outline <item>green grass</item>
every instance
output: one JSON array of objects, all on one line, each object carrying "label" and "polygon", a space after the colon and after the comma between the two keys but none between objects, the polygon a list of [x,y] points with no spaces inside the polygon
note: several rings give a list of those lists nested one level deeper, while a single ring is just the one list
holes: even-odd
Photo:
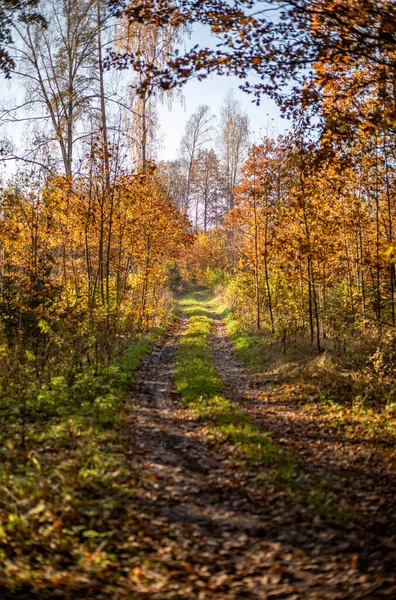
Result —
[{"label": "green grass", "polygon": [[265,345],[256,332],[244,329],[238,322],[232,312],[229,312],[225,320],[227,328],[227,332],[232,341],[237,353],[240,358],[252,372],[259,373],[263,371],[271,362],[265,350]]},{"label": "green grass", "polygon": [[236,353],[242,361],[252,372],[260,374],[265,370],[272,367],[274,362],[274,346],[280,346],[267,331],[262,330],[258,332],[257,330],[245,328],[241,325],[233,311],[227,307],[221,297],[217,297],[214,301],[219,318],[223,319],[226,325],[227,333],[233,343]]},{"label": "green grass", "polygon": [[[43,394],[37,412],[31,411],[26,428],[26,448],[21,447],[20,425],[17,412],[11,418],[7,411],[0,411],[0,581],[0,589],[7,589],[12,596],[26,598],[39,593],[41,598],[52,597],[56,590],[68,590],[67,594],[78,597],[81,589],[88,595],[94,595],[98,589],[117,592],[122,574],[120,567],[133,570],[142,563],[134,548],[129,548],[128,538],[139,530],[141,522],[149,522],[152,516],[146,516],[136,502],[136,489],[139,484],[139,476],[131,470],[129,455],[131,451],[131,413],[125,402],[125,392],[140,362],[160,332],[133,341],[118,361],[104,368],[96,375],[86,368],[73,384],[78,388],[68,389],[58,378],[52,389]],[[85,401],[72,402],[71,395],[88,395]]]},{"label": "green grass", "polygon": [[208,292],[197,288],[179,301],[179,312],[189,317],[189,324],[181,338],[176,360],[175,379],[177,389],[184,404],[210,425],[212,434],[220,441],[226,441],[236,450],[237,456],[247,468],[257,467],[261,465],[274,467],[276,473],[271,474],[277,478],[289,479],[294,477],[295,467],[294,459],[271,440],[269,434],[261,432],[248,418],[243,411],[226,398],[223,389],[223,384],[213,364],[209,342],[211,326],[213,318],[218,318],[224,314],[224,310]]}]

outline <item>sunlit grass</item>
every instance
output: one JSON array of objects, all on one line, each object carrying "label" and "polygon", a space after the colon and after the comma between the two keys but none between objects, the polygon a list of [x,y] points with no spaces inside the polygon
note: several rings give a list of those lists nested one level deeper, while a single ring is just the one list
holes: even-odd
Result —
[{"label": "sunlit grass", "polygon": [[[301,404],[307,396],[312,400],[301,407],[304,412],[314,413],[317,418],[327,423],[334,429],[342,429],[346,437],[352,437],[359,432],[367,439],[374,441],[394,440],[396,424],[396,412],[395,408],[372,409],[359,401],[359,397],[354,399],[344,396],[344,390],[338,382],[344,383],[349,373],[352,382],[357,373],[342,370],[341,365],[332,361],[331,356],[318,356],[315,352],[307,355],[306,346],[294,349],[293,356],[283,356],[279,348],[279,343],[267,334],[260,333],[243,327],[233,313],[224,307],[219,299],[219,305],[226,314],[225,321],[228,334],[232,341],[237,355],[251,372],[267,376],[275,384],[281,384],[280,391],[284,396],[295,400],[297,404]],[[325,368],[318,365],[318,361],[327,362]]]},{"label": "sunlit grass", "polygon": [[175,375],[176,387],[185,405],[210,424],[212,433],[221,441],[225,441],[234,447],[240,460],[245,463],[245,467],[271,466],[278,470],[277,478],[283,473],[288,479],[294,477],[294,459],[271,440],[269,434],[261,432],[236,405],[225,397],[222,381],[214,367],[209,342],[211,327],[213,318],[218,318],[224,314],[224,309],[208,292],[197,289],[181,299],[179,303],[179,311],[190,318],[188,326],[181,338],[176,360]]}]

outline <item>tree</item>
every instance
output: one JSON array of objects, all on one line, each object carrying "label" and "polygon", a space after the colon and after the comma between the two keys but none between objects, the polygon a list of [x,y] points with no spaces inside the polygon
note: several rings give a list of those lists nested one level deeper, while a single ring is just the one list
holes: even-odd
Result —
[{"label": "tree", "polygon": [[164,100],[165,95],[169,101],[173,92],[163,90],[158,84],[155,73],[166,66],[177,44],[181,39],[181,31],[177,24],[165,23],[160,27],[152,23],[147,24],[127,17],[137,2],[131,2],[123,16],[119,20],[118,25],[117,46],[123,54],[128,56],[129,62],[133,70],[133,78],[127,94],[129,102],[123,97],[118,100],[126,110],[126,120],[128,124],[128,136],[139,169],[145,171],[148,166],[148,162],[154,160],[159,126],[157,121],[156,108],[156,102]]},{"label": "tree", "polygon": [[[100,131],[105,135],[103,118],[105,109],[103,100],[104,92],[102,60],[102,36],[107,17],[103,16],[103,8],[98,0],[50,0],[42,10],[48,22],[47,28],[41,23],[25,22],[13,25],[18,40],[14,51],[18,59],[18,66],[12,73],[26,85],[26,100],[19,106],[6,107],[2,112],[2,122],[6,124],[23,123],[32,127],[35,142],[26,154],[13,156],[29,162],[39,162],[56,172],[61,164],[66,176],[71,177],[74,170],[75,146]],[[50,163],[40,158],[40,151],[45,150],[44,158],[49,147],[59,146],[60,160],[53,151]]]},{"label": "tree", "polygon": [[41,22],[44,26],[46,22],[37,10],[39,0],[1,0],[0,5],[0,72],[4,73],[6,77],[10,77],[10,73],[15,67],[15,61],[10,53],[9,46],[13,43],[12,34],[13,25],[17,22],[23,23]]},{"label": "tree", "polygon": [[202,227],[205,234],[211,226],[219,226],[225,215],[227,208],[225,197],[225,190],[226,188],[219,161],[214,150],[199,150],[195,160],[194,159],[191,180],[191,198],[195,204],[195,210],[194,221],[195,229]]},{"label": "tree", "polygon": [[[386,128],[394,128],[396,100],[395,74],[396,70],[396,38],[394,34],[396,27],[396,8],[393,0],[360,0],[353,2],[346,0],[263,0],[253,1],[237,0],[231,4],[222,0],[211,0],[205,3],[186,0],[171,3],[166,0],[136,3],[128,18],[157,25],[164,23],[192,24],[197,22],[208,26],[218,40],[213,48],[194,47],[183,54],[173,55],[162,72],[156,72],[157,82],[166,89],[183,84],[192,77],[205,78],[209,73],[234,74],[241,78],[243,90],[255,95],[258,103],[262,94],[269,94],[276,99],[288,114],[297,114],[301,110],[320,106],[323,75],[330,81],[347,66],[360,70],[362,76],[357,88],[362,91],[373,86],[379,90],[387,109],[375,115]],[[253,85],[247,78],[252,73],[259,78]],[[118,64],[128,65],[124,57],[119,57]],[[349,89],[356,91],[356,86]]]},{"label": "tree", "polygon": [[249,120],[247,114],[242,112],[240,105],[234,96],[231,89],[226,96],[224,104],[221,109],[219,135],[219,143],[221,151],[221,159],[222,167],[226,183],[228,209],[232,210],[234,202],[234,189],[238,182],[242,165],[246,157],[246,153],[249,142]]},{"label": "tree", "polygon": [[239,250],[244,268],[253,272],[255,304],[255,319],[257,328],[261,329],[263,303],[262,298],[262,291],[265,295],[271,331],[275,331],[272,291],[270,283],[270,264],[274,261],[273,252],[277,216],[281,207],[282,199],[280,192],[280,181],[284,159],[281,152],[282,140],[275,142],[266,137],[260,145],[254,145],[249,149],[247,159],[242,169],[240,183],[235,189],[235,208],[228,213],[226,224],[231,230],[239,233]]},{"label": "tree", "polygon": [[182,209],[187,214],[190,207],[190,197],[192,180],[194,163],[200,150],[202,150],[211,139],[213,128],[213,116],[211,116],[209,107],[201,104],[188,120],[185,129],[185,133],[181,140],[180,149],[181,158],[184,165],[186,176],[186,187],[185,196]]},{"label": "tree", "polygon": [[182,213],[186,194],[186,189],[187,183],[184,165],[182,159],[177,159],[172,161],[164,161],[159,163],[156,173],[159,183],[174,206],[178,208]]}]

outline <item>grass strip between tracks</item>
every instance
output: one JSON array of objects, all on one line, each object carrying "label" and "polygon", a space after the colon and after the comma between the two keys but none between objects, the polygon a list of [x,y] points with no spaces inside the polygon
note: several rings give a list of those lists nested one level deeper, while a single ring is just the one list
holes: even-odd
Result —
[{"label": "grass strip between tracks", "polygon": [[181,338],[175,366],[175,380],[177,389],[184,404],[210,425],[211,432],[220,442],[225,441],[230,444],[237,459],[248,469],[261,466],[270,467],[268,477],[290,482],[295,476],[295,461],[293,456],[279,447],[270,437],[268,433],[260,431],[246,415],[246,413],[225,397],[222,381],[213,364],[209,342],[212,320],[220,317],[220,309],[211,295],[203,289],[197,289],[184,296],[179,302],[180,311],[189,318],[188,326]]}]

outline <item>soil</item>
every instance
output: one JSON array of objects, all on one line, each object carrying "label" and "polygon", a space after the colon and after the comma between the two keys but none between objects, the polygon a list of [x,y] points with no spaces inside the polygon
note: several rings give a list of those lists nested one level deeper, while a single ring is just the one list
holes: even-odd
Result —
[{"label": "soil", "polygon": [[227,397],[243,408],[260,428],[271,433],[275,441],[296,453],[303,476],[318,478],[331,486],[337,502],[351,508],[344,523],[323,515],[298,501],[286,485],[268,480],[263,483],[263,473],[249,473],[230,460],[231,448],[214,440],[207,425],[181,404],[173,385],[174,363],[179,338],[188,321],[180,318],[146,359],[136,377],[135,387],[131,394],[134,418],[132,425],[135,467],[140,474],[141,485],[137,491],[139,502],[154,516],[136,544],[140,549],[144,545],[147,556],[136,591],[139,598],[166,599],[224,599],[352,600],[393,598],[396,594],[392,557],[396,547],[390,528],[394,509],[394,476],[372,448],[364,444],[351,444],[319,426],[294,403],[279,400],[270,384],[249,373],[236,357],[222,321],[214,321],[212,345],[214,362],[224,382]]}]

